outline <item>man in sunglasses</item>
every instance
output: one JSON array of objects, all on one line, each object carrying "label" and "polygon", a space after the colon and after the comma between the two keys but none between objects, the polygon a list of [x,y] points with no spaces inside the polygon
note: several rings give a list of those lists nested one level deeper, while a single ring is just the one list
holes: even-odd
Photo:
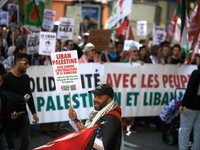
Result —
[{"label": "man in sunglasses", "polygon": [[[21,115],[16,119],[8,119],[6,123],[5,134],[9,149],[14,149],[14,145],[13,143],[15,131],[19,133],[21,143],[20,148],[20,150],[28,150],[30,139],[30,124],[27,111],[26,108],[26,102],[28,105],[30,110],[33,115],[33,119],[34,119],[33,123],[37,123],[39,120],[36,114],[36,112],[33,99],[30,88],[30,84],[29,77],[25,72],[29,65],[28,58],[28,54],[18,53],[15,55],[14,62],[14,67],[12,71],[7,73],[3,76],[4,80],[3,84],[2,85],[2,91],[6,92],[7,91],[8,91],[14,95],[15,95],[12,99],[8,99],[8,102],[13,100],[14,98],[14,101],[23,101],[23,103],[21,102],[16,104],[15,109],[17,113],[21,113]],[[28,94],[30,96],[24,96]]]}]

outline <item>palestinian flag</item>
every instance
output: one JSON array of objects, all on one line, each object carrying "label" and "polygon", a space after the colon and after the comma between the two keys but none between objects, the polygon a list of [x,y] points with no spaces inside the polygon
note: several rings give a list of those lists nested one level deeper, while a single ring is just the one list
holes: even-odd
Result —
[{"label": "palestinian flag", "polygon": [[32,150],[84,150],[88,144],[95,129],[96,129],[102,126],[102,124],[100,125],[96,125],[81,131],[69,133],[58,138],[42,146],[38,147]]}]

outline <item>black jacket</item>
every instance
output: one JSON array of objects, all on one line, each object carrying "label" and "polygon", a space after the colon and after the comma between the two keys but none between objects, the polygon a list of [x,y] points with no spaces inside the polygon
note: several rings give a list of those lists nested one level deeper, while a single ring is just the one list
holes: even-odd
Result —
[{"label": "black jacket", "polygon": [[183,106],[190,109],[195,110],[200,110],[200,66],[198,66],[198,69],[193,71],[189,80],[186,91],[183,98],[182,102],[182,106]]}]

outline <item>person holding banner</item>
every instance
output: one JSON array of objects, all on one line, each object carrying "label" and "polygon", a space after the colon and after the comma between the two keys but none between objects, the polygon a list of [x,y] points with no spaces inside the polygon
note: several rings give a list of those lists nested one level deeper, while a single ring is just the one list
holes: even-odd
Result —
[{"label": "person holding banner", "polygon": [[123,124],[121,118],[121,109],[113,99],[114,95],[114,93],[113,89],[110,85],[106,84],[102,84],[98,86],[93,90],[89,91],[89,93],[93,93],[94,95],[94,100],[93,98],[94,105],[94,109],[90,114],[88,118],[85,123],[85,126],[81,124],[77,117],[77,115],[73,108],[71,107],[70,106],[68,116],[71,120],[69,122],[76,131],[84,130],[85,129],[93,126],[97,124],[103,124],[102,127],[101,127],[94,131],[94,132],[86,148],[86,150],[97,149],[114,150],[118,150],[123,146],[122,141],[122,136]]},{"label": "person holding banner", "polygon": [[158,45],[153,45],[151,48],[151,54],[148,60],[147,59],[147,63],[158,64],[165,64],[165,62],[163,58],[162,57],[162,47]]},{"label": "person holding banner", "polygon": [[29,77],[25,72],[29,65],[28,59],[28,55],[23,53],[18,53],[15,55],[14,62],[14,67],[11,72],[6,73],[3,77],[4,81],[2,85],[2,91],[4,92],[8,91],[14,95],[16,95],[14,100],[16,101],[20,99],[21,100],[26,100],[26,102],[21,103],[17,103],[15,107],[17,113],[21,113],[21,114],[17,119],[13,120],[8,120],[6,125],[5,134],[9,149],[14,149],[14,145],[13,143],[15,130],[19,133],[21,143],[20,148],[20,150],[28,150],[30,139],[30,124],[26,107],[26,103],[27,103],[31,112],[33,116],[34,121],[33,122],[34,124],[38,122],[39,120],[36,114],[36,112],[33,99],[30,88],[30,82]]},{"label": "person holding banner", "polygon": [[97,58],[95,55],[95,46],[91,43],[87,43],[89,44],[86,44],[83,50],[83,52],[86,54],[83,54],[79,60],[79,63],[84,63],[95,62],[99,62],[98,56]]}]

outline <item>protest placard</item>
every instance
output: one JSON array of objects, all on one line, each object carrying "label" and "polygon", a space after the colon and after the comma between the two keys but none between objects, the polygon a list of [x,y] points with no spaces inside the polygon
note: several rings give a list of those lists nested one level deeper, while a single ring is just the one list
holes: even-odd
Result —
[{"label": "protest placard", "polygon": [[42,55],[49,55],[53,52],[55,52],[56,37],[56,33],[50,32],[40,32],[39,47],[39,54]]},{"label": "protest placard", "polygon": [[108,48],[108,44],[110,43],[110,39],[112,31],[111,29],[104,30],[92,29],[94,30],[90,30],[90,34],[88,38],[88,43],[90,42],[95,45],[95,47],[96,51],[100,52],[104,50],[107,50]]},{"label": "protest placard", "polygon": [[158,45],[162,42],[165,41],[167,33],[166,34],[165,27],[159,26],[155,26],[154,30],[153,31],[153,43],[154,45]]},{"label": "protest placard", "polygon": [[53,30],[54,26],[55,17],[56,15],[56,11],[52,11],[52,10],[45,9],[44,12],[43,21],[42,28],[45,29],[49,30]]},{"label": "protest placard", "polygon": [[8,0],[0,0],[0,7],[1,9]]},{"label": "protest placard", "polygon": [[61,17],[59,20],[60,23],[58,27],[57,34],[57,39],[71,40],[73,35],[74,22],[74,18],[67,18]]},{"label": "protest placard", "polygon": [[147,21],[137,21],[137,35],[142,36],[148,35],[147,34]]},{"label": "protest placard", "polygon": [[141,45],[139,42],[132,40],[125,40],[124,44],[124,48],[122,48],[126,51],[129,51],[130,47],[135,46],[136,46],[138,50],[139,50],[139,49]]},{"label": "protest placard", "polygon": [[51,57],[53,69],[56,86],[56,89],[57,93],[67,92],[74,91],[81,91],[82,89],[81,79],[80,76],[79,65],[78,61],[77,52],[76,50],[71,50],[73,51],[61,52],[51,53]]},{"label": "protest placard", "polygon": [[37,33],[31,33],[33,34],[29,34],[27,38],[27,54],[31,54],[38,53],[39,45],[39,35],[41,34]]},{"label": "protest placard", "polygon": [[19,21],[19,5],[15,4],[8,4],[9,19],[9,25],[18,25]]},{"label": "protest placard", "polygon": [[0,23],[1,25],[5,25],[8,26],[8,18],[9,14],[8,16],[8,11],[2,11],[1,9],[1,14],[0,15],[1,19]]}]

